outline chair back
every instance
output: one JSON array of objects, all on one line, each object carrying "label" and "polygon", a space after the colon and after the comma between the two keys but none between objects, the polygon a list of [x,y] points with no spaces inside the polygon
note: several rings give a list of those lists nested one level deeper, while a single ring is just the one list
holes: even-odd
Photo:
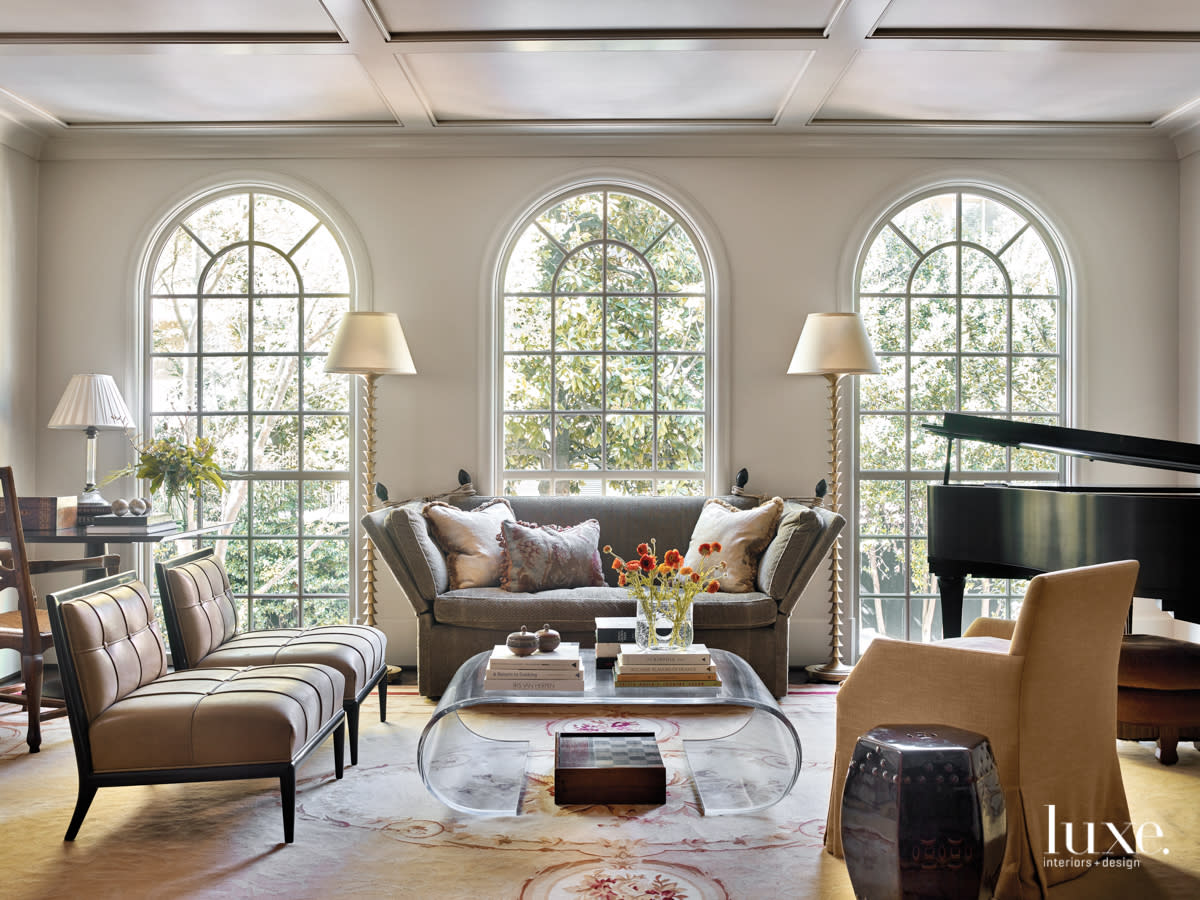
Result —
[{"label": "chair back", "polygon": [[156,576],[175,668],[181,670],[193,667],[236,634],[238,624],[231,586],[226,570],[214,554],[213,548],[209,547],[163,562],[156,563]]},{"label": "chair back", "polygon": [[3,493],[3,508],[0,512],[0,539],[8,544],[7,550],[0,559],[0,589],[15,588],[22,627],[21,641],[4,642],[5,648],[21,650],[22,654],[33,654],[42,652],[39,640],[40,629],[37,621],[35,596],[30,579],[29,565],[19,511],[12,467],[0,467],[0,489]]},{"label": "chair back", "polygon": [[166,648],[158,628],[149,591],[132,571],[114,577],[98,580],[70,590],[53,593],[47,599],[65,690],[77,689],[85,724],[89,724],[110,706],[140,687],[167,673]]},{"label": "chair back", "polygon": [[1099,739],[1115,741],[1116,717],[1116,682],[1121,640],[1139,569],[1138,561],[1127,560],[1043,574],[1031,580],[1014,630],[1010,653],[1024,658],[1021,703],[1022,727],[1031,729],[1030,734],[1057,734],[1065,740],[1077,738],[1082,727]]}]

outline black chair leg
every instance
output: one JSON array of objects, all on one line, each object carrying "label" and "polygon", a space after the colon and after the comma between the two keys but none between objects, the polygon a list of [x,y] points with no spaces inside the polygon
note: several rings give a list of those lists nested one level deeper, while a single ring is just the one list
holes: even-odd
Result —
[{"label": "black chair leg", "polygon": [[343,777],[344,763],[345,728],[344,722],[338,726],[333,735],[333,743],[336,779],[340,779]]},{"label": "black chair leg", "polygon": [[80,782],[76,806],[64,838],[65,841],[73,841],[77,835],[84,819],[97,792],[97,788],[93,785]]},{"label": "black chair leg", "polygon": [[388,677],[385,671],[378,684],[380,719],[381,722],[386,722],[387,698]]},{"label": "black chair leg", "polygon": [[295,810],[296,804],[296,775],[295,766],[291,764],[285,774],[280,775],[280,789],[283,818],[285,843],[289,844],[293,843],[294,837]]},{"label": "black chair leg", "polygon": [[358,759],[358,736],[359,714],[359,703],[351,701],[344,705],[345,714],[349,729],[350,757],[351,765],[357,765]]}]

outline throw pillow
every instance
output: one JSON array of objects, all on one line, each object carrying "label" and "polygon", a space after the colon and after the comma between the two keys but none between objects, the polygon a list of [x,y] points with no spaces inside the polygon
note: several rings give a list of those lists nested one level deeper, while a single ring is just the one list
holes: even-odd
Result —
[{"label": "throw pillow", "polygon": [[464,510],[441,501],[435,501],[424,505],[423,514],[430,523],[435,539],[446,557],[450,589],[497,586],[500,582],[501,568],[501,550],[498,537],[502,523],[513,520],[514,516],[508,501],[497,497],[471,510]]},{"label": "throw pillow", "polygon": [[[722,591],[730,593],[743,593],[755,590],[755,579],[761,555],[774,536],[784,505],[781,498],[775,497],[755,508],[740,510],[717,498],[709,499],[704,505],[694,528],[683,564],[696,568],[707,567],[724,562],[727,568],[716,579]],[[721,549],[706,556],[700,553],[700,545],[718,543]]]},{"label": "throw pillow", "polygon": [[558,588],[602,586],[604,581],[598,547],[600,528],[597,520],[589,519],[577,525],[565,527],[509,521],[501,524],[500,542],[502,549],[501,586],[509,592],[533,592]]}]

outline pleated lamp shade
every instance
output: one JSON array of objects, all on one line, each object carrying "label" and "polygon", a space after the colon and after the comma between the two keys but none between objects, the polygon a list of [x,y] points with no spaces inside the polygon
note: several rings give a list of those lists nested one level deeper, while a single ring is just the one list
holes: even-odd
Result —
[{"label": "pleated lamp shade", "polygon": [[787,374],[877,374],[880,370],[863,322],[858,313],[811,313],[807,317],[788,369]]},{"label": "pleated lamp shade", "polygon": [[393,313],[371,312],[347,312],[340,324],[325,364],[325,371],[332,373],[371,374],[415,374],[416,370],[398,317]]},{"label": "pleated lamp shade", "polygon": [[77,374],[71,378],[48,424],[49,429],[72,429],[123,430],[133,428],[135,423],[112,376],[105,374]]}]

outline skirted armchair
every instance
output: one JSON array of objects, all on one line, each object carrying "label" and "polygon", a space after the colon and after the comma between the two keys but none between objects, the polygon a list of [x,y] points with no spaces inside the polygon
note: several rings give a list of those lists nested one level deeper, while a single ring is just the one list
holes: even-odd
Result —
[{"label": "skirted armchair", "polygon": [[[841,801],[847,770],[858,737],[882,724],[946,724],[967,729],[989,737],[1005,796],[1008,837],[996,897],[1043,897],[1048,886],[1084,874],[1088,866],[1073,864],[1079,858],[1095,859],[1116,843],[1105,823],[1112,823],[1132,845],[1128,808],[1116,752],[1117,669],[1124,621],[1131,602],[1138,569],[1137,561],[1124,561],[1040,575],[1031,581],[1017,621],[976,619],[962,637],[927,645],[882,639],[873,641],[839,692],[834,770],[825,837],[827,851],[842,858]],[[1095,853],[1069,852],[1065,824],[1071,823],[1072,849],[1087,850],[1088,822],[1095,830]],[[1056,829],[1049,834],[1051,805]]]}]

